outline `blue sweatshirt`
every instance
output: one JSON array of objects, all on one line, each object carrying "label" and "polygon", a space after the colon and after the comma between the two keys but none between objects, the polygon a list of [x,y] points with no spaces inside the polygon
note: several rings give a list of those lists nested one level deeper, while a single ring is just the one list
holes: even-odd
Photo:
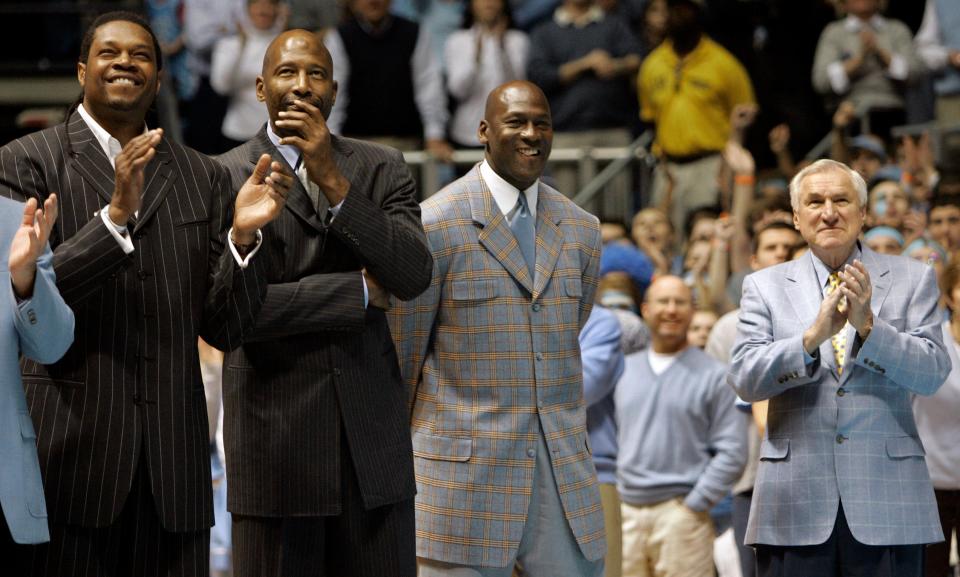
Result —
[{"label": "blue sweatshirt", "polygon": [[624,359],[621,349],[621,328],[614,314],[600,306],[595,305],[579,337],[583,370],[584,395],[587,406],[587,428],[599,482],[606,484],[616,484],[617,435],[614,412],[614,387],[623,373]]},{"label": "blue sweatshirt", "polygon": [[615,397],[619,452],[617,473],[618,489],[622,500],[633,505],[652,504],[683,495],[687,506],[696,511],[706,511],[728,493],[743,471],[747,457],[746,423],[735,407],[736,395],[725,382],[726,367],[695,347],[688,347],[679,354],[672,365],[657,376],[650,367],[648,349],[626,357],[624,374],[616,386]]}]

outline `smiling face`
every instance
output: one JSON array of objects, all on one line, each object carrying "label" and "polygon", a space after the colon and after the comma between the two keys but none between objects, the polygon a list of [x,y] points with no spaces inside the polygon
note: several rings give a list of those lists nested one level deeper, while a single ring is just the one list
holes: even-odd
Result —
[{"label": "smiling face", "polygon": [[486,151],[486,160],[498,175],[520,190],[524,190],[533,184],[542,174],[551,150],[553,134],[551,115],[546,98],[540,89],[531,83],[520,81],[504,85],[494,90],[488,98],[484,119],[480,122],[478,136]]},{"label": "smiling face", "polygon": [[262,74],[256,81],[256,91],[258,100],[265,102],[274,131],[279,136],[289,136],[288,131],[274,125],[280,111],[298,109],[294,104],[295,99],[307,102],[320,109],[324,118],[328,118],[336,97],[337,85],[333,78],[332,60],[326,49],[313,33],[303,30],[291,30],[280,35],[269,46],[264,59]]},{"label": "smiling face", "polygon": [[157,94],[159,87],[158,72],[153,41],[148,31],[133,22],[122,20],[114,20],[99,26],[96,30],[85,62],[78,63],[78,80],[83,90],[83,107],[97,119],[109,118],[119,112],[135,112],[142,120]]},{"label": "smiling face", "polygon": [[862,228],[866,210],[861,204],[858,195],[848,174],[838,169],[833,169],[808,175],[802,181],[799,193],[798,204],[794,211],[794,226],[817,256],[829,266],[839,266],[849,255],[855,244]]},{"label": "smiling face", "polygon": [[656,352],[669,354],[683,349],[687,343],[687,333],[694,312],[690,288],[678,277],[669,275],[657,278],[646,291],[644,303],[641,308],[642,316],[650,330],[653,347]]}]

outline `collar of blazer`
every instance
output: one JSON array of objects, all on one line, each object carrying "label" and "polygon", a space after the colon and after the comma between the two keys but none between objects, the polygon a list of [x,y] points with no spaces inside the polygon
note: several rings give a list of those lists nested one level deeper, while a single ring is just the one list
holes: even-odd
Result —
[{"label": "collar of blazer", "polygon": [[[809,326],[817,316],[822,299],[822,291],[815,271],[812,252],[809,251],[799,259],[785,264],[783,274],[785,289],[797,317],[805,328]],[[865,245],[861,245],[861,254],[862,260],[870,276],[872,287],[871,307],[874,317],[879,318],[881,309],[890,287],[889,263]],[[831,367],[835,366],[830,341],[826,340],[825,345],[829,350],[821,349],[821,360]],[[849,353],[853,346],[853,339],[848,339],[847,346],[848,352],[847,359],[851,358]],[[840,380],[846,379],[854,371],[845,371]]]},{"label": "collar of blazer", "polygon": [[[110,202],[115,184],[115,170],[86,123],[79,114],[75,113],[68,119],[66,128],[68,132],[70,145],[70,159],[66,162],[69,169],[76,170],[87,184],[101,197],[100,206],[106,206]],[[156,155],[144,169],[144,186],[140,211],[138,216],[131,216],[130,227],[136,233],[156,212],[168,192],[172,171],[170,165],[172,154],[169,142],[163,137],[156,149]]]},{"label": "collar of blazer", "polygon": [[[329,203],[322,193],[319,197],[319,205],[315,207],[306,190],[294,172],[293,168],[268,138],[265,125],[251,141],[249,161],[252,165],[256,164],[262,154],[270,154],[275,161],[280,162],[293,177],[293,184],[284,206],[313,228],[319,231],[324,230],[323,218],[329,208]],[[334,160],[339,170],[349,182],[354,183],[357,167],[356,162],[352,159],[353,149],[348,140],[331,134],[331,140],[334,152]]]},{"label": "collar of blazer", "polygon": [[559,193],[541,181],[538,191],[536,226],[536,278],[531,279],[520,249],[505,217],[496,204],[491,193],[481,177],[478,164],[462,179],[470,204],[472,219],[482,227],[478,240],[532,296],[536,301],[546,289],[552,276],[562,248],[563,234],[559,226],[564,211],[558,198]]}]

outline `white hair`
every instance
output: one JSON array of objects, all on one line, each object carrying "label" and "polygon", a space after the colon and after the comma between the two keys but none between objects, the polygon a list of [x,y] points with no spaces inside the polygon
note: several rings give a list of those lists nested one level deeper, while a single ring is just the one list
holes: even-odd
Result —
[{"label": "white hair", "polygon": [[796,212],[799,208],[801,188],[804,180],[811,175],[834,171],[845,173],[849,178],[852,186],[857,193],[860,207],[866,207],[868,203],[868,192],[866,184],[862,176],[844,164],[830,159],[821,159],[806,167],[796,174],[789,183],[791,207]]}]

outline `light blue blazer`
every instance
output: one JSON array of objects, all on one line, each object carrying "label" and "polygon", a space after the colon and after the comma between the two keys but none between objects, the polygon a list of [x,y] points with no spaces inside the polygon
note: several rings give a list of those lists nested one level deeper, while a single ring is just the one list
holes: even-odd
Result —
[{"label": "light blue blazer", "polygon": [[46,508],[37,454],[35,430],[27,409],[18,360],[21,354],[45,364],[56,362],[67,350],[73,341],[74,316],[57,291],[52,263],[53,254],[48,246],[39,260],[34,292],[31,298],[18,304],[13,292],[8,267],[8,258],[11,241],[22,220],[24,204],[0,197],[0,506],[14,541],[23,544],[41,543],[49,540]]},{"label": "light blue blazer", "polygon": [[824,342],[814,363],[806,365],[801,336],[816,318],[822,299],[811,252],[800,259],[753,273],[745,279],[729,381],[745,401],[770,400],[766,436],[761,446],[759,467],[745,543],[793,546],[825,543],[832,530],[841,504],[855,540],[868,545],[901,545],[943,541],[934,494],[911,408],[911,394],[932,395],[943,383],[952,365],[943,343],[937,303],[939,296],[933,268],[905,257],[880,255],[863,246],[862,259],[871,277],[874,325],[865,342],[850,336],[843,376],[838,375],[830,339]]}]

